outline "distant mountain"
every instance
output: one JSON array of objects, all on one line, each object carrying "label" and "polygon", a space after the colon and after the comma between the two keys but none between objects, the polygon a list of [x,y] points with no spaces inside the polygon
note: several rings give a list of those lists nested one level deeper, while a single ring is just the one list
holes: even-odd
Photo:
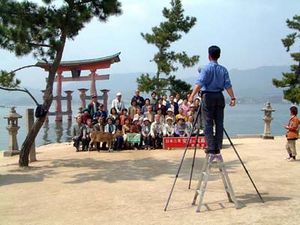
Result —
[{"label": "distant mountain", "polygon": [[[243,70],[233,69],[229,71],[233,87],[237,98],[243,102],[251,103],[271,101],[272,102],[277,102],[282,101],[283,94],[281,89],[275,87],[272,83],[272,79],[275,78],[280,79],[282,76],[282,72],[286,72],[289,71],[289,66],[269,66],[265,67],[260,67],[255,69]],[[190,77],[185,80],[190,83],[194,83],[196,78],[194,77]]]},{"label": "distant mountain", "polygon": [[[253,103],[270,101],[273,102],[277,102],[282,101],[282,89],[279,89],[273,86],[272,81],[273,78],[282,78],[282,72],[289,72],[289,66],[270,66],[266,67],[262,67],[254,69],[244,70],[233,69],[229,71],[236,95],[241,102]],[[110,74],[110,80],[98,81],[96,82],[98,95],[101,95],[100,89],[109,89],[109,101],[112,100],[117,92],[122,92],[125,101],[129,102],[137,87],[136,79],[142,74],[138,72],[136,73]],[[30,97],[24,93],[18,92],[9,92],[0,90],[0,105],[23,105],[34,104]],[[79,100],[79,95],[78,88],[90,88],[90,82],[69,82],[63,84],[63,90],[74,90],[73,99],[76,104]],[[193,85],[197,76],[185,76],[184,75],[178,78],[180,78]],[[42,94],[39,90],[28,88],[35,97],[40,101],[42,100]],[[55,92],[55,86],[54,88],[54,94]]]}]

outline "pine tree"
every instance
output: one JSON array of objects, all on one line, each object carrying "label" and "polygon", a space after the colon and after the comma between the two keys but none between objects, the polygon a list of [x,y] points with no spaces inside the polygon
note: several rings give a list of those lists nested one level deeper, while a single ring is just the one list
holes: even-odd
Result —
[{"label": "pine tree", "polygon": [[[47,112],[51,105],[53,97],[53,85],[55,76],[62,57],[66,41],[70,39],[74,39],[82,28],[94,18],[98,18],[102,22],[106,22],[109,16],[117,15],[121,13],[121,3],[117,0],[66,0],[62,1],[48,0],[43,0],[43,4],[39,4],[27,1],[7,0],[0,0],[0,47],[12,52],[17,56],[21,56],[31,54],[35,57],[46,62],[51,62],[48,74],[43,104],[42,106]],[[19,166],[28,166],[29,162],[28,158],[29,154],[30,148],[45,120],[46,116],[42,116],[36,120],[31,130],[22,145],[20,153]],[[12,86],[16,86],[19,82],[13,79],[14,75],[3,72],[1,76],[1,80],[7,79],[9,82],[1,82],[2,85]]]},{"label": "pine tree", "polygon": [[[184,16],[184,10],[180,0],[171,0],[171,9],[164,8],[162,12],[164,17],[166,18],[166,21],[160,23],[160,25],[152,28],[152,33],[141,34],[148,44],[152,44],[155,45],[158,51],[154,56],[152,60],[156,65],[157,69],[155,76],[151,77],[148,73],[142,75],[137,80],[138,86],[141,91],[148,92],[155,90],[159,94],[165,93],[165,91],[171,90],[174,86],[179,87],[178,92],[184,91],[185,92],[190,91],[191,87],[190,85],[183,81],[176,79],[174,74],[172,74],[178,70],[178,64],[185,68],[193,66],[199,61],[199,56],[195,56],[189,57],[185,51],[178,53],[174,51],[170,50],[171,44],[181,39],[183,33],[187,34],[196,22],[196,17]],[[179,84],[184,84],[181,89]]]},{"label": "pine tree", "polygon": [[[295,61],[299,64],[297,65],[291,65],[290,70],[292,71],[287,73],[283,73],[283,76],[281,80],[275,79],[273,79],[273,83],[276,87],[283,88],[284,98],[289,101],[295,104],[299,104],[300,102],[300,52],[294,52],[290,54],[294,61]],[[300,16],[295,15],[292,20],[287,19],[286,24],[287,22],[287,26],[291,29],[295,30],[297,31],[287,35],[286,38],[282,39],[282,42],[288,53],[295,42],[300,39]]]}]

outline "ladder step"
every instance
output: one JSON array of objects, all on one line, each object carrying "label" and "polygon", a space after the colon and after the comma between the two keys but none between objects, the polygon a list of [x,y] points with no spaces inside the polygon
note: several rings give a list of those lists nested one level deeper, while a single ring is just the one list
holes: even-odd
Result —
[{"label": "ladder step", "polygon": [[[204,195],[207,188],[207,183],[210,179],[213,176],[217,176],[221,177],[224,185],[224,188],[227,194],[228,198],[230,202],[234,202],[237,208],[238,203],[237,202],[235,198],[233,189],[232,189],[230,181],[226,170],[225,169],[225,165],[223,161],[223,159],[221,155],[207,155],[206,160],[207,163],[205,163],[201,172],[202,176],[200,177],[198,185],[196,190],[194,199],[193,204],[195,204],[196,199],[198,195],[200,196],[198,205],[197,212],[200,212],[200,208],[202,204]],[[219,170],[214,170],[217,168]]]}]

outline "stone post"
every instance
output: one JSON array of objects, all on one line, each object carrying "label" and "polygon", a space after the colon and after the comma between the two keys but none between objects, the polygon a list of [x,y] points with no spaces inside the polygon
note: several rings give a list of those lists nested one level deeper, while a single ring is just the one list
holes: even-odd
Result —
[{"label": "stone post", "polygon": [[79,95],[81,103],[81,105],[79,105],[83,108],[86,108],[86,91],[89,90],[85,88],[81,88],[77,90],[79,90],[80,91],[80,95]]},{"label": "stone post", "polygon": [[17,113],[16,112],[15,107],[11,107],[11,110],[8,115],[4,117],[5,120],[6,118],[8,123],[7,127],[6,127],[9,133],[9,143],[8,150],[6,151],[4,151],[4,157],[16,155],[20,154],[19,153],[17,138],[17,134],[20,127],[18,125],[18,119],[23,117]]},{"label": "stone post", "polygon": [[103,93],[103,102],[104,108],[107,112],[108,106],[108,94],[109,90],[107,89],[101,89],[103,90],[99,90]]},{"label": "stone post", "polygon": [[[26,111],[26,115],[25,119],[26,117],[27,132],[29,133],[33,125],[34,121],[34,109],[27,109]],[[33,142],[32,147],[31,145],[29,157],[31,163],[32,162],[37,161],[36,157],[36,153],[35,142]]]},{"label": "stone post", "polygon": [[67,108],[68,120],[72,120],[72,95],[73,91],[69,90],[65,91],[63,92],[65,92],[67,96],[66,95],[67,101]]},{"label": "stone post", "polygon": [[91,73],[90,75],[91,79],[90,88],[90,95],[93,96],[93,95],[97,96],[96,85],[96,69],[92,70],[91,69]]},{"label": "stone post", "polygon": [[262,136],[263,139],[274,139],[274,136],[271,135],[271,121],[273,120],[272,116],[272,112],[276,111],[273,108],[272,110],[271,104],[272,103],[268,102],[266,103],[266,107],[261,110],[264,111],[264,118],[263,116],[264,124],[264,132]]}]

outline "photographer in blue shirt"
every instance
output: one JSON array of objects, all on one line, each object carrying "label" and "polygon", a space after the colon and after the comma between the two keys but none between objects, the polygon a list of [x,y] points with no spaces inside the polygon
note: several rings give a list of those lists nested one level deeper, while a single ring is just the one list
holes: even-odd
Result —
[{"label": "photographer in blue shirt", "polygon": [[[217,63],[220,56],[221,51],[218,46],[212,46],[208,48],[209,62],[201,71],[193,89],[192,93],[189,98],[189,101],[192,102],[195,95],[201,91],[202,103],[202,112],[205,123],[204,131],[206,139],[208,146],[206,153],[213,154],[220,154],[220,149],[222,148],[223,134],[224,110],[225,104],[225,100],[222,92],[225,89],[230,97],[231,97],[230,106],[235,106],[236,101],[227,69]],[[215,135],[213,132],[213,127],[215,124]]]}]

